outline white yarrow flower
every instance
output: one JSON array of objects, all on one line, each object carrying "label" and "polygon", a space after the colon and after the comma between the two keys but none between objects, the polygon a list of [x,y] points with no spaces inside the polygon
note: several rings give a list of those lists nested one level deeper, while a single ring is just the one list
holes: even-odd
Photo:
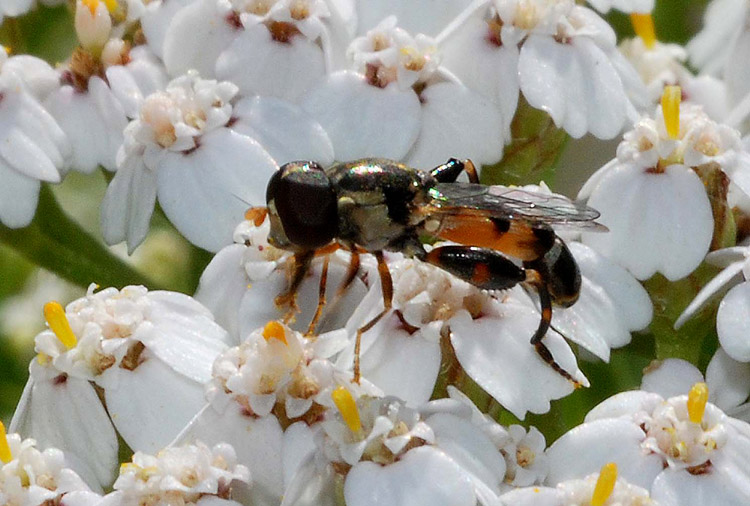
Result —
[{"label": "white yarrow flower", "polygon": [[[95,293],[93,284],[86,297],[74,301],[64,310],[56,302],[45,305],[45,313],[50,329],[42,332],[35,338],[38,357],[31,362],[29,379],[11,425],[11,429],[33,437],[45,445],[53,445],[64,450],[71,464],[93,487],[110,486],[117,459],[117,431],[129,446],[136,450],[156,451],[171,441],[203,405],[202,384],[210,379],[211,363],[230,341],[225,331],[215,324],[209,311],[186,295],[170,292],[149,292],[143,287],[110,288]],[[98,389],[103,394],[106,410],[99,398]]]},{"label": "white yarrow flower", "polygon": [[276,163],[257,141],[230,128],[233,112],[232,100],[237,92],[236,86],[228,82],[201,79],[194,71],[172,81],[165,90],[151,94],[143,101],[139,118],[132,121],[125,131],[125,143],[118,152],[118,171],[109,187],[102,206],[102,225],[104,238],[109,244],[126,240],[131,251],[141,242],[146,235],[154,203],[157,198],[166,215],[192,243],[215,252],[231,242],[232,232],[248,206],[264,202],[265,182],[277,168]]}]

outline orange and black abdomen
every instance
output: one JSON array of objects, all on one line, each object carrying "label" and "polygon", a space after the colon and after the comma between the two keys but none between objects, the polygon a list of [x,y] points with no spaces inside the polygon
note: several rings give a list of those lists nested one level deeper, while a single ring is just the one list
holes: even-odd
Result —
[{"label": "orange and black abdomen", "polygon": [[544,223],[520,219],[496,218],[475,209],[468,209],[463,212],[459,211],[454,214],[440,216],[440,224],[435,233],[436,237],[465,245],[491,249],[498,251],[523,261],[532,261],[541,258],[555,243],[555,234],[552,228]]}]

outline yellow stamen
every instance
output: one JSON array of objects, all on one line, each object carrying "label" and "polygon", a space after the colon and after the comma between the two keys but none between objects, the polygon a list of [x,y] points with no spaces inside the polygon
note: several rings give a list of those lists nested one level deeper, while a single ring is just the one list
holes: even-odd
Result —
[{"label": "yellow stamen", "polygon": [[640,37],[648,49],[653,49],[657,39],[656,38],[653,20],[652,16],[648,13],[643,14],[637,13],[632,13],[630,16],[632,25],[636,34]]},{"label": "yellow stamen", "polygon": [[119,6],[117,2],[117,0],[103,0],[105,4],[105,5],[110,13],[114,13],[118,8]]},{"label": "yellow stamen", "polygon": [[38,353],[36,357],[37,362],[38,364],[43,366],[49,363],[51,357],[43,353]]},{"label": "yellow stamen", "polygon": [[44,309],[44,316],[50,328],[67,349],[71,349],[75,347],[77,343],[77,339],[71,328],[64,311],[63,307],[56,301],[52,301],[45,304]]},{"label": "yellow stamen", "polygon": [[707,385],[705,383],[699,382],[692,387],[688,395],[687,407],[690,421],[697,424],[702,421],[709,394]]},{"label": "yellow stamen", "polygon": [[99,0],[81,0],[83,5],[88,8],[90,12],[92,17],[96,15],[96,10],[99,4]]},{"label": "yellow stamen", "polygon": [[5,428],[2,422],[0,422],[0,461],[5,464],[6,464],[12,460],[12,455],[10,447],[8,442],[6,433]]},{"label": "yellow stamen", "polygon": [[604,465],[601,469],[590,504],[592,506],[603,506],[609,498],[614,489],[617,478],[617,465],[611,462]]},{"label": "yellow stamen", "polygon": [[264,338],[268,341],[273,338],[277,339],[286,345],[288,345],[285,335],[285,331],[284,326],[280,323],[276,321],[269,321],[264,328],[262,334]]},{"label": "yellow stamen", "polygon": [[668,134],[671,139],[677,139],[679,135],[680,107],[681,97],[681,88],[678,86],[665,86],[661,100],[662,109],[664,118],[665,126]]},{"label": "yellow stamen", "polygon": [[355,433],[359,433],[362,428],[361,422],[355,400],[349,391],[345,387],[341,386],[332,392],[331,397],[351,432]]},{"label": "yellow stamen", "polygon": [[2,46],[7,55],[10,55],[12,51],[11,47],[9,46]]}]

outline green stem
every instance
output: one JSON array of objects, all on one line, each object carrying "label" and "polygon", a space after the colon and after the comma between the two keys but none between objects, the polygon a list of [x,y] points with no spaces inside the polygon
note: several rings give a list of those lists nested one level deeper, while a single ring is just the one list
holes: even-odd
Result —
[{"label": "green stem", "polygon": [[41,190],[36,214],[31,224],[25,228],[12,229],[0,224],[0,241],[9,246],[22,256],[70,281],[83,287],[87,287],[92,283],[108,286],[121,287],[131,284],[142,284],[152,289],[157,287],[153,282],[122,261],[66,215],[57,203],[50,189],[43,185]]}]

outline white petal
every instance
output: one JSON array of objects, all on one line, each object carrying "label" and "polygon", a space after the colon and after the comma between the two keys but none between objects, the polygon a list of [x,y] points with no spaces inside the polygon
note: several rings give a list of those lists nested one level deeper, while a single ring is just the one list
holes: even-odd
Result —
[{"label": "white petal", "polygon": [[421,130],[414,146],[407,159],[408,164],[415,167],[434,167],[453,157],[461,159],[468,158],[479,164],[495,164],[503,154],[503,139],[498,136],[498,132],[502,130],[503,120],[499,107],[478,93],[452,81],[427,86],[420,95],[422,106]]},{"label": "white petal", "polygon": [[186,72],[191,69],[196,69],[205,78],[213,77],[215,64],[217,59],[221,53],[241,31],[227,21],[226,16],[231,14],[229,2],[224,3],[213,0],[198,0],[181,9],[175,14],[164,35],[163,48],[163,57],[168,73],[172,76],[177,76]]},{"label": "white petal", "polygon": [[184,7],[191,4],[195,0],[155,0],[146,4],[146,10],[141,19],[141,25],[149,47],[158,57],[163,59],[163,50],[164,40],[168,28],[176,13]]},{"label": "white petal", "polygon": [[342,71],[330,75],[327,80],[315,87],[302,98],[302,105],[326,130],[333,144],[336,160],[347,160],[373,156],[399,160],[404,157],[415,141],[419,132],[421,110],[418,96],[411,90],[400,91],[395,84],[382,89],[366,84],[363,76],[352,72]]},{"label": "white petal", "polygon": [[70,86],[64,86],[49,95],[44,104],[68,136],[72,145],[72,156],[70,164],[73,169],[85,172],[91,172],[100,164],[109,170],[116,170],[116,153],[123,140],[123,131],[128,122],[121,105],[104,81],[97,77],[93,77],[89,80],[87,93],[79,93]]},{"label": "white petal", "polygon": [[175,444],[192,443],[199,440],[209,445],[225,442],[231,444],[237,454],[237,463],[245,465],[250,469],[252,481],[250,492],[254,504],[264,505],[279,504],[283,491],[281,457],[283,432],[276,418],[272,416],[260,418],[243,415],[237,403],[232,400],[223,412],[218,412],[210,405],[206,406],[189,424],[176,440]]},{"label": "white petal", "polygon": [[28,93],[21,91],[17,93],[6,93],[0,102],[0,161],[28,177],[51,182],[59,182],[64,160],[69,154],[70,148],[67,138],[54,118]]},{"label": "white petal", "polygon": [[19,54],[11,57],[2,64],[2,73],[5,74],[11,72],[15,73],[23,82],[36,99],[41,101],[45,99],[48,94],[60,86],[60,77],[58,73],[50,64],[43,60],[34,56],[23,54]]},{"label": "white petal", "polygon": [[468,479],[457,464],[442,452],[429,446],[423,446],[409,451],[398,461],[385,467],[371,462],[360,462],[349,471],[344,484],[344,497],[348,506],[378,506],[382,505],[419,506],[427,505],[474,506],[476,499]]},{"label": "white petal", "polygon": [[249,207],[265,203],[266,182],[278,167],[259,144],[250,138],[227,129],[219,129],[201,137],[200,146],[190,154],[168,153],[158,171],[158,199],[167,216],[191,242],[210,251],[218,251],[223,246],[231,244],[233,229],[242,221],[245,210]]},{"label": "white petal", "polygon": [[662,459],[658,455],[645,453],[640,446],[646,435],[638,425],[626,419],[605,419],[585,423],[564,434],[546,451],[550,468],[546,483],[553,485],[566,480],[580,478],[599,471],[603,465],[613,461],[617,466],[618,474],[634,485],[649,489],[654,479],[662,470]]},{"label": "white petal", "polygon": [[599,138],[608,139],[618,134],[626,123],[629,103],[619,76],[604,52],[589,37],[574,37],[569,44],[559,44],[552,37],[531,34],[522,47],[519,60],[519,81],[521,89],[529,104],[549,113],[556,125],[564,129],[574,138],[578,138],[589,132]]},{"label": "white petal", "polygon": [[127,241],[129,255],[144,240],[147,234],[156,199],[156,175],[146,168],[140,155],[134,154],[135,156],[127,157],[116,173],[109,185],[101,205],[101,227],[103,237],[106,243],[111,245],[123,241]]},{"label": "white petal", "polygon": [[680,279],[694,270],[704,258],[709,246],[713,232],[713,219],[710,205],[703,184],[695,173],[686,167],[675,165],[669,166],[663,174],[646,173],[629,165],[619,165],[602,175],[599,185],[593,190],[588,205],[601,212],[600,222],[610,229],[609,233],[583,233],[583,242],[626,268],[638,279],[646,279],[659,271],[670,280]]},{"label": "white petal", "polygon": [[308,455],[315,451],[317,447],[314,440],[315,431],[304,422],[296,422],[284,431],[282,456],[284,481],[285,484],[289,484],[297,472],[301,467]]},{"label": "white petal", "polygon": [[100,490],[110,486],[115,477],[118,444],[114,428],[93,387],[88,381],[70,377],[63,379],[54,376],[41,379],[37,377],[32,387],[29,405],[30,411],[25,437],[33,437],[41,448],[56,447],[65,453],[67,464],[77,472],[93,490]]},{"label": "white petal", "polygon": [[748,504],[750,496],[744,495],[735,487],[728,483],[725,476],[717,473],[709,472],[705,474],[694,475],[682,470],[675,470],[667,468],[656,478],[651,489],[651,497],[660,504],[687,506],[739,506]]},{"label": "white petal", "polygon": [[202,274],[194,298],[206,306],[213,314],[217,323],[229,332],[236,340],[240,341],[238,317],[240,304],[242,297],[248,289],[248,280],[242,263],[245,245],[233,244],[220,250],[213,258]]},{"label": "white petal", "polygon": [[608,361],[610,348],[620,347],[630,342],[630,331],[643,329],[650,322],[652,315],[652,304],[647,292],[630,273],[581,243],[571,242],[568,246],[576,259],[582,274],[582,283],[579,300],[570,309],[554,308],[552,324],[556,330],[604,360]]},{"label": "white petal", "polygon": [[11,228],[18,228],[27,226],[34,217],[38,201],[40,185],[39,181],[24,175],[11,168],[0,159],[0,221],[5,225]]},{"label": "white petal", "polygon": [[685,309],[675,322],[674,328],[678,329],[689,319],[704,307],[709,301],[723,292],[729,287],[733,286],[743,281],[742,271],[744,262],[734,262],[721,271],[720,273],[704,285],[695,297]]},{"label": "white petal", "polygon": [[709,388],[710,400],[722,410],[727,411],[745,402],[750,394],[750,364],[733,360],[723,349],[719,348],[711,360],[706,371],[706,382]]},{"label": "white petal", "polygon": [[120,65],[110,66],[105,72],[112,91],[123,106],[126,115],[130,118],[137,118],[143,98],[154,92],[165,89],[167,82],[166,73],[161,62],[150,52],[147,46],[139,46],[130,51],[131,61],[126,65]]},{"label": "white petal", "polygon": [[506,461],[491,440],[474,424],[469,421],[447,413],[438,413],[427,418],[426,422],[434,431],[436,438],[436,445],[469,472],[479,479],[495,493],[499,493],[499,486],[506,472]]},{"label": "white petal", "polygon": [[667,359],[655,364],[652,364],[647,368],[642,380],[641,386],[641,390],[655,393],[665,398],[687,394],[695,383],[703,382],[703,376],[696,366],[689,362],[679,359]]},{"label": "white petal", "polygon": [[319,467],[311,453],[300,467],[298,471],[286,488],[281,506],[338,506],[337,498],[340,494],[337,478],[333,471],[332,466]]},{"label": "white petal", "polygon": [[132,371],[121,368],[112,368],[104,372],[98,381],[104,388],[107,408],[118,431],[131,449],[148,453],[154,453],[167,446],[204,405],[203,386],[176,373],[161,361],[150,355]]},{"label": "white petal", "polygon": [[230,345],[236,344],[236,340],[229,336],[227,332],[213,321],[213,316],[209,310],[190,297],[177,292],[155,291],[148,294],[153,304],[147,317],[154,325],[140,328],[136,337],[162,361],[176,372],[201,384],[211,379],[212,361]]},{"label": "white petal", "polygon": [[623,417],[631,417],[634,413],[642,411],[650,413],[660,404],[665,400],[662,397],[655,393],[638,390],[618,393],[602,402],[589,411],[585,418],[585,422],[601,419]]},{"label": "white petal", "polygon": [[452,72],[468,87],[499,103],[503,124],[502,139],[510,140],[510,124],[516,111],[519,94],[518,71],[519,48],[515,45],[497,45],[487,40],[487,24],[484,18],[484,11],[480,10],[474,15],[468,18],[461,27],[452,31],[440,44],[442,57],[441,64]]},{"label": "white petal", "polygon": [[[550,367],[536,352],[529,340],[539,324],[539,315],[529,307],[513,304],[500,304],[500,309],[503,313],[501,317],[483,316],[474,321],[465,311],[450,320],[451,338],[458,360],[473,380],[516,416],[523,419],[526,412],[543,413],[549,410],[549,401],[567,395],[573,391],[573,385]],[[550,331],[543,340],[561,367],[585,381],[577,367],[573,353],[559,334]]]},{"label": "white petal", "polygon": [[302,36],[294,36],[287,42],[274,41],[270,32],[264,24],[256,24],[246,28],[219,57],[216,63],[216,77],[223,80],[229,80],[238,85],[242,94],[248,96],[257,95],[278,97],[295,102],[325,74],[324,54],[319,45]]},{"label": "white petal", "polygon": [[405,330],[394,314],[390,314],[379,328],[378,337],[362,356],[362,375],[389,395],[393,395],[415,406],[428,401],[433,391],[440,367],[440,343],[428,341],[416,333],[411,335]]},{"label": "white petal", "polygon": [[232,129],[258,141],[279,165],[296,160],[313,160],[324,166],[332,164],[334,160],[333,147],[329,138],[322,126],[300,108],[288,102],[271,97],[254,97],[242,99],[233,106],[233,114],[237,119],[232,125]]},{"label": "white petal", "polygon": [[729,291],[720,304],[717,316],[717,331],[721,345],[727,354],[733,359],[742,362],[750,362],[750,342],[747,338],[747,324],[750,319],[750,283],[746,282],[736,286]]}]

